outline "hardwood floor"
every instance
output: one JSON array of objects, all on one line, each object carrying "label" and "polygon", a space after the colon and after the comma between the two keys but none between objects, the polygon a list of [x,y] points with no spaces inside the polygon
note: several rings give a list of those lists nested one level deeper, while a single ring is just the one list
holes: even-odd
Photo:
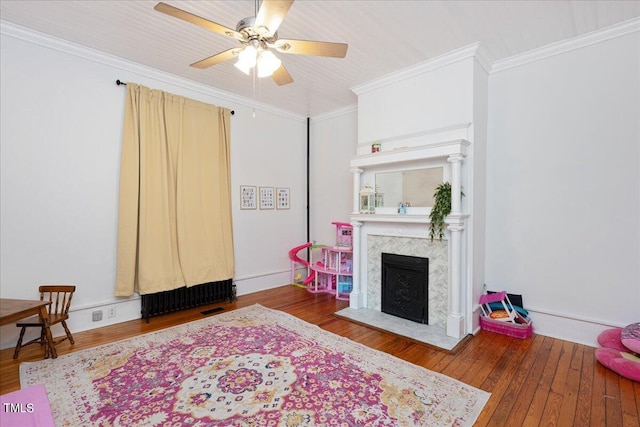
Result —
[{"label": "hardwood floor", "polygon": [[[327,294],[312,294],[294,286],[284,286],[275,289],[242,296],[234,303],[215,304],[150,319],[149,325],[140,319],[75,334],[75,345],[65,341],[57,347],[59,356],[80,350],[202,318],[202,311],[215,307],[224,307],[225,311],[258,303],[266,307],[284,311],[327,330],[434,371],[439,372],[491,393],[491,396],[475,426],[587,426],[640,427],[640,385],[624,378],[603,367],[595,360],[593,348],[565,341],[537,335],[527,340],[520,340],[493,333],[482,331],[455,354],[442,351],[338,318],[333,313],[347,306],[347,302],[336,300]],[[17,361],[12,359],[13,349],[0,350],[0,394],[20,389],[18,367],[21,362],[42,360],[44,350],[34,345],[23,348]]]}]

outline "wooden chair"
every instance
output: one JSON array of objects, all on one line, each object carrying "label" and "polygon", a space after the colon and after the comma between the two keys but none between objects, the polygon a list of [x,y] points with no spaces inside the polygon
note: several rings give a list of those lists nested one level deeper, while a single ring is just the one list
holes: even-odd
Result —
[{"label": "wooden chair", "polygon": [[[41,301],[50,301],[51,305],[48,308],[48,320],[49,326],[59,323],[61,323],[67,335],[53,342],[55,346],[66,339],[69,339],[70,343],[74,345],[74,340],[70,331],[66,323],[72,299],[76,286],[72,285],[41,285],[39,289]],[[21,348],[29,344],[38,343],[45,346],[45,357],[49,356],[50,349],[46,341],[44,328],[38,316],[33,316],[16,324],[21,330],[20,335],[12,358],[16,359]],[[26,329],[31,327],[40,328],[40,336],[22,345],[23,339]]]}]

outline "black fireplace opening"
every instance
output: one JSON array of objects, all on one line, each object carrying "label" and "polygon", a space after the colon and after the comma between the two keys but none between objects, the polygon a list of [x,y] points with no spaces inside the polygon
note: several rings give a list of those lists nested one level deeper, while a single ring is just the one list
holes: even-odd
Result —
[{"label": "black fireplace opening", "polygon": [[387,253],[382,253],[382,263],[381,308],[382,312],[424,324],[428,324],[428,258],[393,254]]}]

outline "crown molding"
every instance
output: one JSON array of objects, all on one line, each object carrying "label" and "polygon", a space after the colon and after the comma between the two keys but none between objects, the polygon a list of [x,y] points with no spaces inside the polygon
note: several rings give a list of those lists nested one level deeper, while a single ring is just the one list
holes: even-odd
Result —
[{"label": "crown molding", "polygon": [[491,74],[496,73],[568,52],[626,35],[631,33],[640,31],[640,18],[635,18],[611,26],[569,39],[554,43],[517,55],[497,61],[493,65],[491,69]]},{"label": "crown molding", "polygon": [[[425,73],[475,56],[478,52],[480,43],[477,42],[469,45],[415,65],[386,75],[380,78],[350,88],[356,95],[360,95],[366,92],[417,76]],[[478,59],[480,64],[484,68],[488,70],[488,57],[484,50]]]},{"label": "crown molding", "polygon": [[353,104],[346,107],[341,108],[325,113],[310,117],[315,121],[319,121],[326,120],[352,113],[357,112],[357,104]]},{"label": "crown molding", "polygon": [[475,57],[478,63],[485,71],[488,75],[490,73],[493,65],[493,60],[486,50],[482,44],[478,43],[478,49],[476,50]]},{"label": "crown molding", "polygon": [[[235,104],[300,121],[305,121],[306,117],[248,98],[239,96],[228,92],[213,88],[204,84],[182,78],[177,76],[90,48],[10,23],[6,21],[0,20],[0,34],[64,53],[121,70],[129,74],[133,74],[152,79],[210,96],[227,103]],[[125,76],[114,76],[114,86],[117,79],[133,81]]]}]

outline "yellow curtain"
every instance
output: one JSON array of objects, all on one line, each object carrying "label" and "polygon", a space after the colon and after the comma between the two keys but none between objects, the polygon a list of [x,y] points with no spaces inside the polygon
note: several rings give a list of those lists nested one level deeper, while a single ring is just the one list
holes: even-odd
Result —
[{"label": "yellow curtain", "polygon": [[131,83],[127,83],[120,180],[116,296],[130,296],[135,291],[142,295],[231,278],[234,274],[234,258],[231,209],[230,160],[230,110],[203,103]]}]

